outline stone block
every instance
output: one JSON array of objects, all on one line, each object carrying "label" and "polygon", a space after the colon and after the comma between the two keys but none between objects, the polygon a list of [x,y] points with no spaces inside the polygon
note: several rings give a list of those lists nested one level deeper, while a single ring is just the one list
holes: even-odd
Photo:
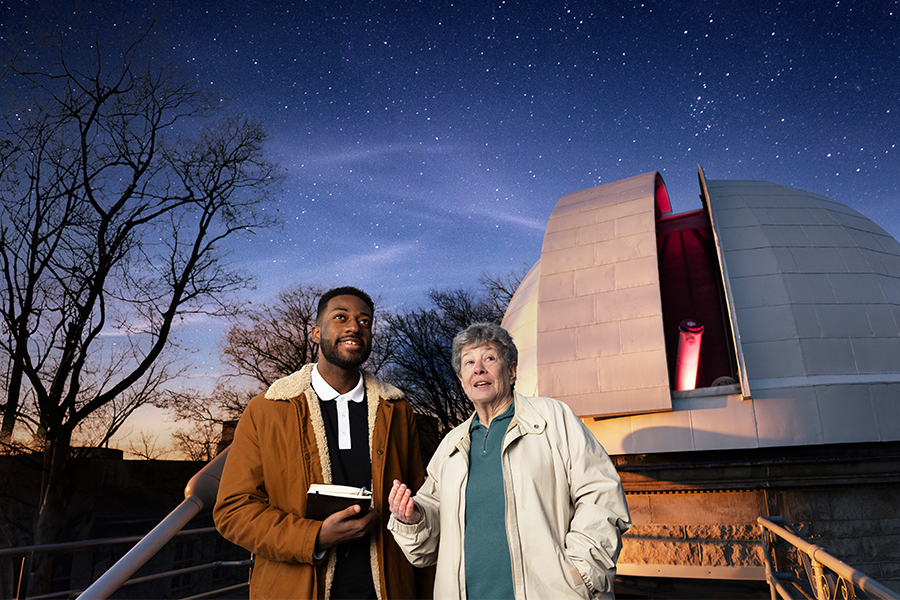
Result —
[{"label": "stone block", "polygon": [[582,268],[590,267],[594,265],[594,251],[592,246],[586,246],[582,247],[574,247],[548,252],[542,252],[541,261],[542,278],[548,275],[571,271],[575,271]]},{"label": "stone block", "polygon": [[[890,563],[879,563],[881,574],[881,578],[879,582],[896,590],[900,590],[898,586],[900,583],[900,562],[894,562]],[[894,585],[889,585],[886,581],[893,581]],[[867,574],[874,576],[873,572]]]},{"label": "stone block", "polygon": [[858,520],[836,521],[829,521],[822,526],[822,535],[834,538],[850,538],[858,536],[866,536],[877,535],[882,532],[882,525],[880,521],[871,521],[867,519],[862,519]]},{"label": "stone block", "polygon": [[659,316],[661,321],[662,309],[658,286],[649,285],[640,287],[632,288],[597,294],[594,297],[596,308],[593,314],[597,316],[592,322],[606,322],[654,316]]},{"label": "stone block", "polygon": [[642,540],[639,544],[634,540],[629,540],[627,544],[623,543],[623,550],[618,559],[622,562],[641,564],[663,564],[696,565],[700,564],[701,556],[700,544],[672,541],[650,541]]},{"label": "stone block", "polygon": [[[649,540],[656,539],[686,539],[685,526],[679,525],[665,525],[643,524],[633,526],[625,535],[629,537]],[[629,503],[629,510],[632,508]]]},{"label": "stone block", "polygon": [[574,273],[570,271],[561,273],[549,274],[541,278],[540,283],[540,300],[545,301],[562,300],[575,296],[575,278]]},{"label": "stone block", "polygon": [[860,373],[888,373],[892,374],[897,372],[898,362],[897,358],[900,353],[900,338],[871,338],[867,339],[853,339],[852,343],[858,369]]},{"label": "stone block", "polygon": [[820,494],[811,494],[805,490],[781,490],[776,497],[778,505],[777,513],[796,525],[798,523],[807,522],[813,519],[832,519],[829,500]]},{"label": "stone block", "polygon": [[[805,367],[801,350],[803,340],[774,340],[751,343],[742,343],[748,373],[752,379],[758,378],[762,379],[775,378],[801,377],[805,375]],[[849,342],[847,346],[849,350]]]},{"label": "stone block", "polygon": [[701,544],[701,565],[706,566],[761,566],[761,545],[747,542],[741,543],[707,543]]},{"label": "stone block", "polygon": [[[777,306],[766,306],[740,309],[737,314],[742,336],[742,343],[749,343],[776,340],[795,339],[798,335],[798,329],[795,316],[790,305],[781,305]],[[816,314],[812,314],[813,331],[819,332],[819,323],[815,319]]]},{"label": "stone block", "polygon": [[540,345],[540,337],[542,332],[575,327],[582,325],[589,325],[595,322],[594,313],[595,300],[590,296],[581,297],[550,301],[538,300],[538,345]]},{"label": "stone block", "polygon": [[615,268],[616,289],[624,289],[649,285],[659,285],[659,274],[657,257],[652,256],[616,263]]},{"label": "stone block", "polygon": [[568,231],[575,235],[574,230],[581,227],[595,223],[597,211],[586,211],[572,210],[571,212],[566,211],[558,217],[554,212],[549,219],[546,231],[547,234],[558,233],[564,231]]},{"label": "stone block", "polygon": [[739,309],[754,307],[782,305],[791,303],[782,275],[747,276],[743,277],[730,274],[731,287]]},{"label": "stone block", "polygon": [[827,274],[821,273],[799,273],[795,274],[784,274],[782,284],[786,287],[790,302],[797,304],[824,304],[836,302],[835,293],[832,282]]},{"label": "stone block", "polygon": [[655,350],[628,354],[611,354],[607,352],[598,355],[596,366],[598,370],[596,377],[599,381],[599,390],[608,391],[665,386],[668,382],[668,378],[666,358],[663,347]]},{"label": "stone block", "polygon": [[824,304],[815,306],[822,337],[831,338],[849,337],[860,338],[874,335],[869,320],[868,307],[864,304]]},{"label": "stone block", "polygon": [[539,386],[541,394],[554,398],[558,398],[573,394],[589,393],[599,391],[599,385],[597,374],[596,358],[544,364],[539,362],[538,366]]},{"label": "stone block", "polygon": [[872,302],[873,299],[885,300],[877,279],[873,275],[852,273],[830,273],[828,276],[837,302],[851,304]]},{"label": "stone block", "polygon": [[576,234],[572,236],[576,241],[578,245],[585,245],[615,239],[616,235],[616,226],[615,221],[606,221],[581,227],[576,230]]},{"label": "stone block", "polygon": [[626,496],[628,508],[632,521],[633,525],[625,535],[628,536],[640,535],[638,532],[642,531],[646,523],[651,522],[651,517],[649,501],[649,496],[641,494],[631,494]]},{"label": "stone block", "polygon": [[609,264],[579,270],[574,272],[574,292],[576,296],[589,296],[594,294],[607,292],[615,290],[615,265]]},{"label": "stone block", "polygon": [[868,549],[861,538],[833,538],[826,535],[814,539],[814,543],[820,546],[829,554],[845,563],[853,565],[864,562],[872,557],[868,554]]},{"label": "stone block", "polygon": [[[643,211],[638,213],[619,217],[615,223],[615,235],[620,238],[634,235],[651,234],[655,231],[655,217],[652,211]],[[633,210],[639,207],[640,203],[636,203],[630,207]]]},{"label": "stone block", "polygon": [[589,325],[570,330],[573,334],[571,342],[571,350],[572,356],[566,360],[588,358],[616,354],[620,352],[623,344],[620,339],[619,324],[612,322]]},{"label": "stone block", "polygon": [[687,539],[750,541],[757,541],[761,539],[761,528],[757,525],[747,525],[691,525],[685,526],[685,535]]},{"label": "stone block", "polygon": [[862,538],[859,540],[864,549],[864,556],[870,560],[882,562],[890,562],[895,563],[900,562],[900,536],[896,535],[888,535],[886,536],[871,536]]},{"label": "stone block", "polygon": [[718,526],[736,524],[754,524],[760,513],[754,492],[721,492],[702,494],[670,494],[653,496],[651,502],[655,522],[665,524],[705,524]]},{"label": "stone block", "polygon": [[626,535],[623,539],[623,545],[618,558],[618,561],[622,563],[639,563],[642,561],[643,551],[643,543],[638,540],[631,539]]},{"label": "stone block", "polygon": [[561,329],[541,332],[541,342],[536,349],[536,358],[538,364],[545,364],[571,361],[576,359],[576,328]]},{"label": "stone block", "polygon": [[842,488],[829,493],[833,508],[833,520],[855,520],[860,518],[860,507],[865,507],[865,518],[874,520],[893,519],[898,515],[897,509],[900,504],[900,489],[896,486],[865,486],[861,487]]},{"label": "stone block", "polygon": [[565,230],[552,233],[548,233],[544,236],[542,248],[542,252],[550,252],[570,248],[576,245],[577,241],[577,234],[570,230]]},{"label": "stone block", "polygon": [[641,318],[631,319],[614,323],[619,329],[620,348],[623,353],[644,352],[666,347],[660,319],[656,316]]},{"label": "stone block", "polygon": [[594,265],[611,264],[623,261],[656,255],[656,244],[655,235],[640,235],[599,242],[585,248],[594,248]]}]

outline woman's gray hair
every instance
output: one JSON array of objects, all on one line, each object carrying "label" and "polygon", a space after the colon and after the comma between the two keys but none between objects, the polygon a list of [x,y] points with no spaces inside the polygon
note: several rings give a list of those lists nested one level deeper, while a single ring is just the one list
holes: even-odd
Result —
[{"label": "woman's gray hair", "polygon": [[518,351],[509,333],[500,326],[487,322],[480,322],[471,325],[456,335],[452,344],[452,365],[457,375],[461,375],[461,355],[464,349],[471,346],[476,347],[489,343],[495,346],[508,366],[518,362]]}]

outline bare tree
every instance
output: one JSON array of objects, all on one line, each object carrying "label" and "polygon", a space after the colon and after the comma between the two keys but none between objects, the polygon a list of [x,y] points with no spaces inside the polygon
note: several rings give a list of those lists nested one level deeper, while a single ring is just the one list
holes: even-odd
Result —
[{"label": "bare tree", "polygon": [[[8,112],[0,133],[0,287],[1,352],[10,358],[6,406],[0,437],[11,439],[15,420],[27,414],[35,423],[44,452],[45,477],[34,544],[50,543],[64,530],[65,475],[75,430],[92,414],[121,400],[120,417],[153,398],[158,386],[178,372],[165,354],[174,325],[187,314],[222,315],[234,312],[227,295],[246,286],[246,280],[229,260],[224,243],[233,237],[273,224],[258,207],[274,193],[278,169],[264,158],[265,133],[257,122],[239,116],[213,118],[209,96],[193,83],[182,81],[173,66],[156,64],[144,37],[122,50],[106,50],[101,42],[72,49],[63,35],[57,37],[57,57],[32,70],[14,61],[2,83],[16,87],[25,107]],[[119,417],[108,425],[109,436],[122,423]]]},{"label": "bare tree", "polygon": [[221,429],[209,422],[192,422],[188,429],[179,429],[172,434],[176,442],[174,449],[184,456],[186,460],[208,462],[214,458],[221,439]]},{"label": "bare tree", "polygon": [[277,379],[288,375],[300,369],[303,365],[315,361],[319,346],[312,341],[312,328],[315,322],[318,299],[326,290],[320,286],[300,284],[279,294],[275,303],[244,314],[242,321],[233,325],[227,332],[222,352],[225,361],[235,369],[234,375],[248,376],[267,388]]},{"label": "bare tree", "polygon": [[452,340],[459,331],[476,322],[493,322],[499,324],[503,317],[506,305],[486,291],[479,295],[467,290],[433,291],[428,294],[433,307],[414,310],[389,316],[388,322],[394,347],[384,374],[385,379],[402,389],[418,413],[434,418],[437,425],[432,432],[425,428],[424,434],[440,437],[467,418],[472,413],[472,405],[464,393],[452,365]]},{"label": "bare tree", "polygon": [[227,431],[232,430],[247,404],[254,394],[251,390],[242,389],[223,383],[211,397],[194,390],[168,391],[164,402],[160,403],[161,407],[169,409],[177,420],[188,423],[188,427],[177,430],[173,435],[175,442],[174,450],[189,460],[210,460],[216,456],[218,450],[230,443],[230,439],[224,441],[223,434]]},{"label": "bare tree", "polygon": [[479,279],[479,283],[483,292],[486,296],[487,301],[493,304],[496,311],[502,315],[506,310],[512,298],[525,276],[531,268],[525,263],[520,269],[511,271],[504,275],[494,275],[487,273],[483,273]]},{"label": "bare tree", "polygon": [[136,439],[130,439],[128,453],[135,458],[147,460],[159,460],[164,458],[170,454],[170,450],[165,449],[159,445],[159,436],[142,430]]}]

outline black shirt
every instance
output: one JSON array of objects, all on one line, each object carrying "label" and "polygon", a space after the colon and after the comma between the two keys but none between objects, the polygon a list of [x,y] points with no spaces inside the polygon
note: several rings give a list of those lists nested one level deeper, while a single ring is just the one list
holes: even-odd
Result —
[{"label": "black shirt", "polygon": [[[337,405],[337,401],[320,401],[331,463],[333,483],[371,489],[372,482],[371,461],[369,448],[368,408],[366,399],[361,402],[348,402],[351,440],[351,450],[339,450]],[[377,598],[373,581],[370,551],[370,534],[360,539],[337,546],[337,562],[330,597],[338,599],[373,599]]]}]

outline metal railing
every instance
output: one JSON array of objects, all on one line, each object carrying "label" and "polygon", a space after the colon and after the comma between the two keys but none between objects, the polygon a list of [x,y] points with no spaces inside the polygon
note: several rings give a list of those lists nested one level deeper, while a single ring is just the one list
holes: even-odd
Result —
[{"label": "metal railing", "polygon": [[[0,559],[22,556],[18,583],[15,587],[14,597],[18,600],[48,600],[54,598],[70,598],[82,593],[84,588],[61,590],[40,595],[29,595],[29,586],[26,581],[31,556],[38,553],[52,554],[77,551],[95,548],[108,548],[115,545],[138,542],[145,536],[138,535],[132,536],[106,538],[51,544],[23,546],[0,549]],[[174,576],[226,567],[250,567],[253,563],[253,559],[240,561],[230,560],[219,560],[182,569],[177,569],[128,580],[123,586],[141,583]],[[172,537],[219,535],[215,527],[203,527],[192,529],[182,529]],[[230,587],[247,587],[248,581],[238,586]],[[214,590],[217,593],[229,590]]]},{"label": "metal railing", "polygon": [[[254,560],[217,560],[206,564],[171,570],[133,579],[128,579],[156,555],[167,543],[177,536],[212,533],[218,535],[214,527],[186,530],[182,529],[204,509],[211,509],[215,501],[221,475],[227,455],[227,448],[192,477],[185,488],[185,500],[146,535],[92,540],[54,544],[0,549],[0,559],[15,556],[23,556],[16,598],[27,598],[34,600],[76,596],[86,599],[105,599],[124,586],[224,567],[251,567]],[[39,596],[29,596],[26,578],[30,559],[35,553],[51,553],[80,550],[93,547],[103,547],[137,541],[137,544],[96,581],[85,590],[76,589],[59,591]],[[248,582],[230,588],[246,587]],[[229,590],[214,590],[211,594]]]},{"label": "metal railing", "polygon": [[137,544],[78,597],[87,600],[104,600],[124,585],[135,572],[147,562],[195,516],[205,508],[210,508],[214,505],[222,472],[228,452],[227,448],[190,479],[185,489],[185,500],[177,507],[150,532],[140,540]]},{"label": "metal railing", "polygon": [[[776,600],[778,596],[786,600],[792,600],[796,596],[790,595],[792,591],[804,599],[829,600],[836,598],[852,599],[859,597],[857,592],[862,592],[864,597],[888,600],[900,600],[900,594],[886,587],[862,572],[850,566],[829,554],[820,546],[811,543],[785,519],[781,517],[761,517],[756,519],[763,529],[762,533],[766,574],[766,578],[769,584],[772,600]],[[806,583],[793,573],[775,571],[774,548],[778,537],[795,548],[807,578]]]}]

